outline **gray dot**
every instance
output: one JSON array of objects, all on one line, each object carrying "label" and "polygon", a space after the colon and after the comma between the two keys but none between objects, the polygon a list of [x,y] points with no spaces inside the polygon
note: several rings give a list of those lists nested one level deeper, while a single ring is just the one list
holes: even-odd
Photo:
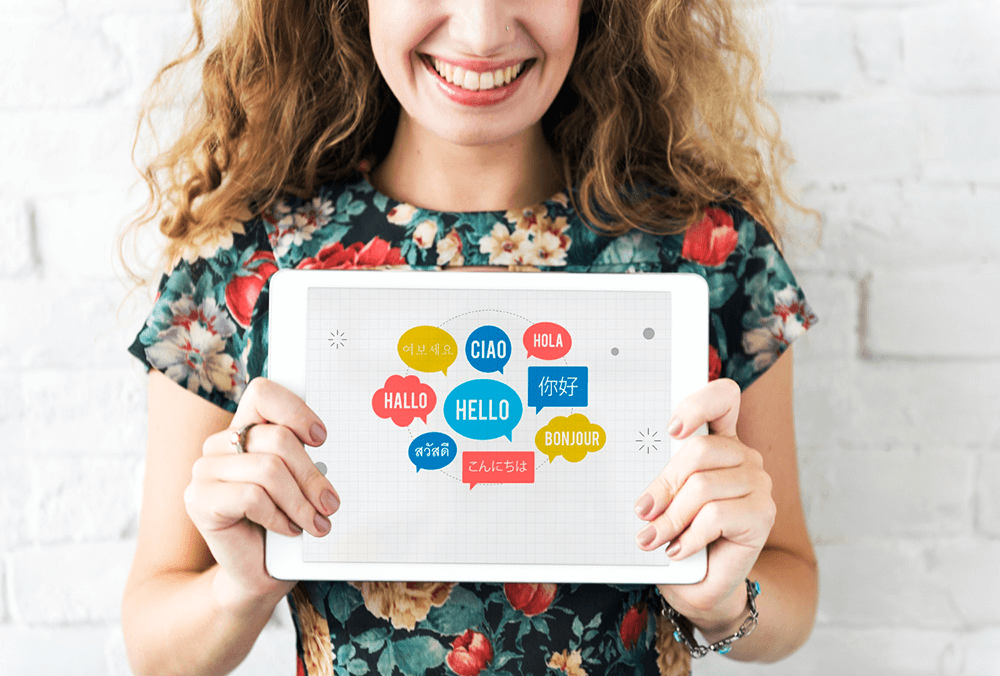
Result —
[{"label": "gray dot", "polygon": [[619,355],[619,351],[617,347],[611,349],[611,354],[615,356]]},{"label": "gray dot", "polygon": [[320,472],[322,474],[325,476],[327,472],[327,466],[322,462],[316,462],[315,464],[317,468]]},{"label": "gray dot", "polygon": [[655,335],[654,329],[648,327],[643,330],[643,337],[648,340],[651,340]]}]

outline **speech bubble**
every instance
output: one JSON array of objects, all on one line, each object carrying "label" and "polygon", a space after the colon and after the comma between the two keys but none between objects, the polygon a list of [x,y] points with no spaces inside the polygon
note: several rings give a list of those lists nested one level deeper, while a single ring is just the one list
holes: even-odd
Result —
[{"label": "speech bubble", "polygon": [[414,418],[421,418],[426,425],[426,417],[433,409],[436,403],[436,394],[430,386],[420,381],[417,375],[406,376],[392,375],[385,382],[384,387],[375,392],[372,399],[373,410],[382,419],[390,418],[398,427],[405,427],[411,424]]},{"label": "speech bubble", "polygon": [[469,484],[470,490],[480,483],[496,484],[500,483],[511,484],[534,483],[535,474],[534,459],[535,455],[533,451],[464,451],[462,459],[462,481]]},{"label": "speech bubble", "polygon": [[427,432],[416,437],[410,444],[408,450],[408,458],[415,466],[418,473],[421,469],[434,470],[441,469],[454,461],[458,454],[457,446],[454,439],[448,435],[440,432]]},{"label": "speech bubble", "polygon": [[543,360],[553,360],[558,359],[566,355],[572,346],[572,340],[568,331],[560,325],[552,322],[541,322],[533,325],[526,330],[523,336],[523,343],[529,358],[533,356]]},{"label": "speech bubble", "polygon": [[536,448],[546,455],[550,463],[560,454],[569,462],[578,463],[589,453],[599,451],[606,444],[606,433],[601,426],[591,422],[584,414],[576,413],[569,416],[557,416],[536,433],[535,442]]},{"label": "speech bubble", "polygon": [[466,342],[466,357],[470,364],[479,371],[486,373],[496,372],[503,373],[503,369],[511,358],[512,346],[509,336],[501,329],[491,325],[485,325],[479,327],[472,332]]},{"label": "speech bubble", "polygon": [[528,406],[536,408],[536,414],[546,407],[588,407],[588,367],[576,366],[540,366],[538,367],[528,367]]},{"label": "speech bubble", "polygon": [[415,370],[428,373],[441,372],[447,377],[447,370],[457,358],[458,354],[457,344],[454,338],[446,331],[437,327],[429,326],[417,326],[406,331],[400,338],[397,345],[397,352],[404,363]]},{"label": "speech bubble", "polygon": [[447,422],[455,432],[470,439],[489,440],[503,436],[512,442],[512,431],[519,422],[523,413],[523,405],[517,393],[509,386],[499,381],[488,379],[479,379],[465,382],[454,388],[446,398],[443,411]]}]

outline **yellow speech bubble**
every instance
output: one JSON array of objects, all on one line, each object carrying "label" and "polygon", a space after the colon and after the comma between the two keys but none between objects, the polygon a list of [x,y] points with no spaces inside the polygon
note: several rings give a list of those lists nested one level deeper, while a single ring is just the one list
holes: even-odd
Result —
[{"label": "yellow speech bubble", "polygon": [[548,457],[551,464],[556,456],[562,455],[567,461],[575,463],[581,461],[588,453],[600,450],[606,444],[606,433],[602,427],[590,421],[585,415],[577,413],[569,416],[557,416],[536,433],[535,442],[537,448]]},{"label": "yellow speech bubble", "polygon": [[398,341],[397,350],[400,357],[405,364],[416,371],[431,373],[440,371],[447,377],[447,370],[454,362],[458,355],[457,344],[454,338],[446,331],[437,327],[429,326],[417,326],[406,331]]}]

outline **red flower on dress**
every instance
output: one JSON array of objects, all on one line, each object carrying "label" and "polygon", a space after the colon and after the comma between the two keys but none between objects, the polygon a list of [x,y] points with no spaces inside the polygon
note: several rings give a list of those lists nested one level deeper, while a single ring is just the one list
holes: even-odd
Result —
[{"label": "red flower on dress", "polygon": [[619,630],[619,635],[626,650],[630,650],[635,647],[638,642],[639,638],[646,629],[648,620],[648,611],[645,603],[641,602],[628,610],[624,617]]},{"label": "red flower on dress", "polygon": [[709,345],[709,382],[719,378],[721,374],[722,365],[720,357],[715,346]]},{"label": "red flower on dress", "polygon": [[249,273],[236,276],[228,284],[225,291],[226,304],[234,319],[244,328],[249,327],[253,309],[259,297],[262,287],[270,276],[278,269],[275,263],[275,256],[270,252],[258,251],[252,255],[243,267],[243,271],[249,271]]},{"label": "red flower on dress", "polygon": [[464,634],[456,638],[452,643],[452,649],[446,657],[447,664],[458,676],[477,676],[493,659],[494,655],[492,646],[487,638],[482,634],[469,629]]},{"label": "red flower on dress", "polygon": [[556,595],[557,585],[549,583],[508,583],[504,585],[504,593],[514,609],[523,611],[525,615],[532,616],[543,612],[550,606]]},{"label": "red flower on dress", "polygon": [[356,242],[345,248],[342,243],[338,242],[323,247],[315,257],[307,258],[300,262],[296,269],[347,269],[366,268],[390,265],[406,265],[405,261],[401,256],[399,248],[392,248],[389,242],[378,237],[375,237],[366,244]]},{"label": "red flower on dress", "polygon": [[711,267],[722,265],[735,248],[739,238],[730,215],[722,210],[714,208],[707,208],[705,217],[698,223],[686,231],[681,254],[686,259]]}]

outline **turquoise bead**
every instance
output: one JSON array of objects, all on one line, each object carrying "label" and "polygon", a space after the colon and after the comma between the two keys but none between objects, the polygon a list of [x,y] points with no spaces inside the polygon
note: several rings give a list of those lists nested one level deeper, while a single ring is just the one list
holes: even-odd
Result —
[{"label": "turquoise bead", "polygon": [[679,632],[680,631],[675,631],[673,634],[675,641],[680,642],[682,641],[682,638]]},{"label": "turquoise bead", "polygon": [[759,582],[755,581],[753,584],[755,595],[761,594],[760,593],[760,587]]},{"label": "turquoise bead", "polygon": [[723,655],[729,653],[732,647],[728,645],[718,650],[718,652]]}]

